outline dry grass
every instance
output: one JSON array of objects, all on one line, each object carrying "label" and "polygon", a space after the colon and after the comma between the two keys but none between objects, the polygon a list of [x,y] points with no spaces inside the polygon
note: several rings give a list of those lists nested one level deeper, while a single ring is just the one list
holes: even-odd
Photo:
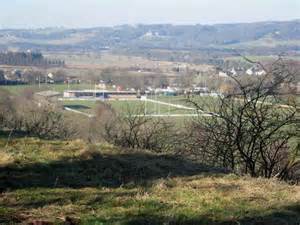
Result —
[{"label": "dry grass", "polygon": [[95,53],[81,54],[71,55],[67,53],[55,54],[47,54],[46,57],[53,58],[59,58],[65,60],[68,68],[83,69],[102,69],[115,67],[117,68],[126,69],[134,67],[137,67],[145,69],[159,69],[165,73],[170,73],[171,75],[175,75],[172,72],[173,68],[179,65],[183,66],[187,66],[191,69],[194,69],[205,72],[213,70],[213,66],[207,65],[199,65],[187,63],[166,61],[156,61],[148,59],[144,57],[132,56],[120,55],[116,55],[109,52],[107,52],[100,54]]},{"label": "dry grass", "polygon": [[[247,177],[240,177],[207,168],[196,163],[168,156],[156,155],[147,152],[124,150],[118,149],[108,144],[88,145],[80,140],[68,142],[50,141],[23,138],[13,140],[8,147],[4,148],[5,141],[0,142],[0,188],[2,192],[0,196],[0,224],[19,223],[26,223],[39,220],[58,224],[70,219],[81,224],[205,224],[300,224],[300,186],[291,186],[275,180],[255,179]],[[122,182],[113,184],[108,182],[116,181],[122,177]]]},{"label": "dry grass", "polygon": [[0,166],[5,166],[9,164],[13,163],[13,157],[8,153],[4,151],[1,151],[0,154]]}]

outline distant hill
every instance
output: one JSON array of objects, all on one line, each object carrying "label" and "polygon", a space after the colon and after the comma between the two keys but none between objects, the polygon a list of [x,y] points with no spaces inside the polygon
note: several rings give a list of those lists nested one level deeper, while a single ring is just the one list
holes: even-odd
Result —
[{"label": "distant hill", "polygon": [[111,27],[103,27],[84,29],[73,29],[51,28],[28,30],[0,30],[0,49],[5,50],[12,49],[25,50],[29,49],[43,51],[97,51],[105,49],[118,49],[122,48],[131,49],[143,49],[147,48],[152,49],[183,50],[214,50],[231,51],[236,50],[240,51],[253,52],[257,54],[277,54],[283,52],[287,52],[291,54],[300,54],[300,20],[283,22],[267,22],[228,24],[206,25],[172,25],[168,24],[154,25],[143,25],[131,26],[127,25]]}]

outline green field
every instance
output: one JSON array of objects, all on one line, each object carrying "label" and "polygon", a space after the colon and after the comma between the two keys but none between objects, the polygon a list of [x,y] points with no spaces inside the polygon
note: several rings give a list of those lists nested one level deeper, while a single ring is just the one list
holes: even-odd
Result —
[{"label": "green field", "polygon": [[[107,103],[111,104],[116,111],[121,113],[125,113],[129,111],[134,112],[142,112],[148,114],[195,114],[196,112],[192,110],[182,109],[177,108],[173,106],[169,106],[150,102],[144,103],[146,102],[135,100],[137,101],[107,101]],[[216,104],[219,98],[213,97],[207,97],[195,96],[189,99],[183,96],[157,96],[149,95],[148,98],[154,100],[155,100],[167,103],[180,105],[188,107],[195,108],[195,106],[191,101],[198,104],[199,107],[206,112],[211,112]],[[36,91],[53,90],[61,93],[65,90],[77,90],[90,89],[93,87],[88,84],[44,84],[40,85],[20,85],[0,86],[0,89],[4,89],[9,91],[13,94],[19,95],[27,89],[30,89]],[[94,114],[96,102],[93,100],[89,101],[64,101],[63,104],[64,106],[84,112]],[[300,97],[297,97],[297,105],[300,101]]]},{"label": "green field", "polygon": [[[249,55],[251,56],[247,56],[247,58],[253,61],[260,62],[273,62],[277,60],[278,60],[278,55]],[[246,62],[247,61],[240,56],[229,56],[231,57],[226,57],[225,60],[234,61],[242,61]],[[285,56],[284,59],[289,60],[291,60],[300,61],[300,56]]]},{"label": "green field", "polygon": [[[114,100],[110,101],[106,101],[106,103],[111,105],[116,111],[116,112],[128,114],[128,113],[137,114],[161,114],[165,115],[172,114],[192,114],[196,112],[192,110],[179,109],[175,107],[171,106],[163,105],[150,102],[147,102],[139,100],[131,100],[125,101],[117,100]],[[90,100],[90,101],[86,100],[86,101],[82,100],[70,101],[66,100],[62,102],[65,107],[67,107],[80,111],[88,113],[93,113],[95,110],[95,106],[96,108],[97,101]]]},{"label": "green field", "polygon": [[93,89],[94,87],[95,86],[88,84],[69,84],[71,85],[63,84],[45,84],[37,85],[39,84],[33,85],[35,84],[31,84],[29,85],[11,85],[3,86],[5,85],[0,86],[0,89],[8,90],[9,91],[13,94],[21,94],[24,90],[29,89],[36,91],[42,91],[49,90],[56,91],[62,93],[66,90],[74,90]]},{"label": "green field", "polygon": [[[171,114],[194,114],[196,111],[184,109],[180,109],[173,106],[169,106],[161,104],[149,102],[145,103],[144,101],[135,100],[125,101],[115,101],[107,101],[107,103],[112,105],[115,110],[120,113],[126,113],[130,111],[131,113],[135,113],[135,112],[140,114],[144,113],[149,114],[160,114],[164,115]],[[0,86],[0,89],[8,90],[11,93],[17,95],[21,95],[25,90],[30,89],[36,91],[40,91],[51,90],[63,93],[64,90],[75,90],[90,89],[93,87],[88,84],[69,84],[71,85],[63,84],[43,84],[39,85],[20,85]],[[83,112],[93,114],[95,110],[96,101],[92,100],[84,101],[77,100],[75,101],[63,101],[61,105]],[[152,96],[147,96],[151,99],[161,101],[166,103],[177,104],[185,106],[192,107],[186,100],[183,96],[174,96],[170,97],[164,96],[159,96],[155,98]]]}]

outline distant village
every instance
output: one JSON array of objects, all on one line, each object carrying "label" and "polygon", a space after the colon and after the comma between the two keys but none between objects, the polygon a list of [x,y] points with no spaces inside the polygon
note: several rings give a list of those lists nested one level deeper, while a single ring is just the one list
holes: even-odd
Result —
[{"label": "distant village", "polygon": [[[184,87],[179,83],[170,82],[170,83],[166,85],[156,86],[146,85],[142,87],[123,87],[122,83],[115,83],[111,81],[99,80],[89,81],[88,78],[73,76],[68,75],[62,71],[58,70],[53,70],[53,72],[44,72],[47,70],[35,71],[26,69],[19,69],[5,68],[0,70],[0,85],[20,85],[31,84],[39,86],[43,84],[51,85],[54,84],[65,84],[66,86],[65,90],[62,95],[63,98],[76,99],[97,98],[102,99],[143,98],[146,96],[157,95],[172,96],[183,95],[187,96],[191,95],[216,96],[222,95],[224,91],[220,89],[211,89],[205,82],[201,84],[191,83],[189,87]],[[260,68],[254,66],[250,67],[244,67],[238,66],[236,67],[232,67],[228,70],[216,69],[214,74],[206,75],[205,79],[214,80],[217,78],[220,80],[227,81],[230,76],[263,76],[267,72]],[[82,90],[72,90],[72,84],[86,84],[89,88]],[[174,70],[180,71],[186,68],[177,64]],[[205,75],[204,73],[197,73],[193,76],[200,77]],[[47,94],[56,96],[61,93],[45,93]],[[184,76],[184,73],[183,73],[178,76]],[[297,88],[299,89],[299,84]]]},{"label": "distant village", "polygon": [[225,78],[229,76],[242,76],[246,75],[251,76],[261,76],[266,75],[266,71],[256,66],[253,66],[249,68],[243,67],[232,67],[230,70],[226,71],[225,71],[221,69],[217,70],[219,71],[218,73],[219,77],[225,77]]},{"label": "distant village", "polygon": [[59,71],[51,73],[52,72],[46,73],[38,71],[34,71],[26,69],[21,70],[15,69],[0,69],[0,85],[10,85],[31,84],[52,84],[73,83],[79,83],[82,81],[74,76],[67,76],[63,73]]}]

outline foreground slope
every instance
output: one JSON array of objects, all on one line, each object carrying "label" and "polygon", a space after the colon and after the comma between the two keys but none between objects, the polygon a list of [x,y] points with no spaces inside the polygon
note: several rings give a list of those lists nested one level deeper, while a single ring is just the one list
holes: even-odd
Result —
[{"label": "foreground slope", "polygon": [[81,141],[64,142],[54,141],[44,141],[28,138],[12,139],[9,143],[4,139],[0,140],[0,224],[32,223],[49,224],[55,223],[84,224],[279,224],[300,224],[300,186],[292,186],[273,180],[257,179],[236,176],[217,169],[212,169],[187,159],[164,155],[157,155],[142,151],[121,150],[109,145],[88,145]]}]

